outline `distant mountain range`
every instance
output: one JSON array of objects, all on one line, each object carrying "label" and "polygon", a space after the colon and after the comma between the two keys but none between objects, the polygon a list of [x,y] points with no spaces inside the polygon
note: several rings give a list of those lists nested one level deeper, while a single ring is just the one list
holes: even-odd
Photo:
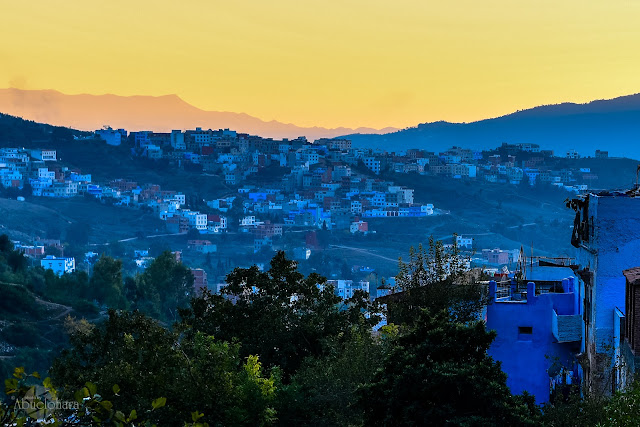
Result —
[{"label": "distant mountain range", "polygon": [[355,146],[377,148],[390,151],[411,148],[420,148],[435,151],[441,151],[455,145],[476,149],[492,148],[504,142],[515,143],[537,143],[544,149],[552,149],[556,155],[563,155],[568,149],[575,149],[584,156],[593,156],[596,149],[609,151],[610,156],[626,157],[640,159],[640,93],[607,100],[598,100],[584,104],[566,103],[542,106],[516,112],[505,116],[468,123],[437,122],[420,124],[416,127],[382,135],[347,135]]},{"label": "distant mountain range", "polygon": [[454,145],[477,149],[493,148],[503,143],[537,143],[544,149],[552,149],[558,156],[570,149],[576,149],[584,156],[593,156],[596,149],[608,150],[611,156],[640,159],[640,93],[607,100],[598,100],[584,104],[566,103],[536,107],[500,117],[468,123],[431,122],[402,130],[392,128],[376,129],[364,128],[353,129],[343,128],[301,127],[276,121],[265,121],[242,113],[207,111],[196,108],[175,95],[158,96],[68,95],[52,90],[0,89],[0,112],[40,122],[82,130],[94,130],[106,125],[131,131],[146,130],[165,132],[175,129],[212,128],[228,128],[257,135],[276,138],[304,136],[311,140],[323,137],[349,137],[355,146],[377,148],[389,151],[418,148],[434,151],[442,151]]},{"label": "distant mountain range", "polygon": [[353,129],[345,128],[301,127],[276,121],[265,121],[243,113],[207,111],[194,107],[175,95],[157,96],[132,96],[102,95],[67,95],[54,90],[24,90],[12,89],[0,89],[0,112],[38,122],[88,131],[98,129],[106,125],[116,128],[124,128],[129,131],[150,130],[158,132],[168,132],[174,129],[193,129],[198,126],[207,129],[228,128],[265,137],[280,138],[295,138],[303,135],[312,140],[323,137],[334,137],[349,133],[384,133],[396,131],[397,127],[380,129],[362,128]]}]

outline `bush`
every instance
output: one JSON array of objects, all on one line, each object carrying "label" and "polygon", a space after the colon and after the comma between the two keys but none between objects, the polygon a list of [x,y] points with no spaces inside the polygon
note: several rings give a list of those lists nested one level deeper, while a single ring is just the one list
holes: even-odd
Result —
[{"label": "bush", "polygon": [[80,314],[84,316],[90,315],[95,315],[99,314],[99,308],[93,303],[89,301],[83,299],[79,299],[72,303],[73,309]]},{"label": "bush", "polygon": [[27,313],[36,314],[34,321],[35,320],[39,320],[40,316],[39,315],[38,310],[34,310],[35,306],[35,298],[31,295],[27,289],[21,286],[2,283],[0,283],[0,295],[3,295],[0,299],[0,312],[11,318],[11,315],[21,315]]},{"label": "bush", "polygon": [[40,342],[39,330],[32,324],[19,323],[5,327],[0,334],[0,337],[9,344],[19,347],[36,347]]}]

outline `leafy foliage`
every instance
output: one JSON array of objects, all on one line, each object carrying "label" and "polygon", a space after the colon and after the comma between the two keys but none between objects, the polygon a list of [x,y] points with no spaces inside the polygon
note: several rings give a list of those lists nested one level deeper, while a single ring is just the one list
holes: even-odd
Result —
[{"label": "leafy foliage", "polygon": [[96,299],[110,307],[115,308],[126,308],[126,301],[123,295],[122,261],[102,255],[96,262],[93,268],[93,272],[90,283],[91,289]]},{"label": "leafy foliage", "polygon": [[601,426],[617,426],[622,427],[638,425],[638,420],[640,420],[640,383],[637,379],[628,390],[616,393],[606,404],[603,412],[600,412],[601,416],[598,425]]},{"label": "leafy foliage", "polygon": [[188,267],[177,261],[174,255],[168,251],[164,251],[148,266],[144,273],[136,278],[137,282],[134,306],[144,312],[161,320],[173,322],[178,321],[178,308],[187,307],[192,296],[194,278]]},{"label": "leafy foliage", "polygon": [[[166,398],[162,397],[152,400],[150,409],[142,410],[131,410],[127,415],[114,407],[112,401],[104,399],[98,392],[98,388],[95,383],[88,382],[73,393],[73,399],[64,401],[60,399],[65,390],[56,389],[48,376],[38,384],[34,381],[42,379],[38,373],[26,374],[24,368],[19,367],[14,370],[12,377],[5,380],[5,392],[10,398],[5,402],[0,402],[0,424],[5,425],[30,426],[43,425],[68,426],[110,426],[119,427],[141,425],[150,427],[156,425],[143,418],[156,418],[166,403]],[[192,423],[185,422],[184,426],[205,427],[209,424],[198,421],[205,415],[196,411],[191,414]],[[117,384],[112,387],[114,395],[118,396],[120,388]],[[141,418],[138,413],[144,414]]]},{"label": "leafy foliage", "polygon": [[367,328],[354,326],[349,334],[336,337],[327,346],[332,350],[323,358],[307,358],[292,378],[291,384],[285,386],[280,395],[279,404],[281,408],[278,412],[281,425],[340,426],[347,425],[358,425],[362,423],[363,411],[357,404],[358,388],[370,382],[377,370],[381,368],[384,356],[389,351],[391,340],[388,332],[374,337]]},{"label": "leafy foliage", "polygon": [[517,399],[512,396],[506,384],[506,376],[486,352],[495,336],[495,332],[487,332],[482,321],[466,324],[451,322],[446,311],[433,314],[424,309],[412,328],[398,337],[394,347],[370,383],[361,388],[360,403],[365,411],[365,424],[370,425],[519,425],[526,424],[537,415],[532,395]]},{"label": "leafy foliage", "polygon": [[[256,425],[273,423],[276,414],[272,406],[278,382],[275,371],[269,378],[262,377],[262,367],[256,356],[251,356],[244,361],[239,355],[239,344],[216,341],[213,337],[198,333],[188,340],[181,339],[179,335],[166,329],[153,320],[140,313],[118,312],[111,310],[107,321],[102,325],[86,330],[75,331],[71,339],[71,348],[63,352],[60,358],[55,361],[51,371],[53,382],[63,386],[65,390],[77,390],[90,381],[100,389],[110,389],[115,383],[122,392],[111,397],[111,402],[125,413],[145,407],[158,396],[166,397],[167,408],[158,416],[151,414],[149,419],[167,425],[178,425],[195,409],[204,413],[201,421],[216,425]],[[72,398],[70,392],[66,391],[61,395],[65,398]]]},{"label": "leafy foliage", "polygon": [[[81,272],[59,276],[39,268],[13,272],[0,253],[0,272],[27,283],[35,291],[59,298],[68,297],[81,301],[92,299],[107,305],[140,309],[133,312],[109,310],[107,319],[98,324],[66,317],[63,328],[70,336],[70,344],[54,362],[46,390],[55,390],[59,399],[78,402],[81,408],[54,413],[51,420],[82,421],[86,425],[135,425],[158,423],[176,426],[191,418],[191,425],[425,425],[524,425],[542,421],[531,396],[512,396],[506,386],[506,376],[486,352],[494,337],[477,319],[483,295],[465,271],[464,262],[455,246],[448,251],[432,240],[428,249],[413,250],[408,264],[401,263],[397,282],[403,291],[387,302],[394,322],[372,333],[383,309],[363,292],[358,292],[348,301],[341,300],[323,276],[311,272],[307,277],[282,252],[276,253],[267,272],[256,267],[233,270],[221,295],[193,296],[193,275],[168,252],[162,252],[143,274],[123,279],[121,262],[104,255],[95,264],[92,278]],[[0,311],[17,314],[38,307],[37,296],[22,285],[1,285]],[[31,339],[28,323],[4,328],[1,339],[28,345],[14,356],[13,362],[34,362],[44,354]],[[28,393],[34,379],[21,373],[17,384],[9,383],[11,394]],[[29,421],[29,415],[5,405],[1,415]],[[561,419],[562,408],[545,408],[544,422]],[[10,241],[0,239],[0,251],[13,251]],[[51,333],[47,339],[64,340]]]},{"label": "leafy foliage", "polygon": [[402,324],[411,324],[420,314],[421,310],[427,308],[434,312],[446,310],[451,317],[452,321],[461,322],[467,322],[477,320],[487,301],[484,288],[474,282],[466,266],[466,260],[461,254],[456,242],[456,235],[454,234],[452,247],[447,251],[441,242],[430,238],[428,248],[423,248],[421,244],[417,250],[411,247],[409,263],[405,263],[400,259],[396,281],[402,293],[393,298],[389,305],[389,319],[395,323]]},{"label": "leafy foliage", "polygon": [[286,379],[290,377],[307,357],[319,357],[326,353],[325,343],[328,339],[342,334],[348,334],[352,326],[358,324],[374,325],[379,320],[375,315],[365,319],[364,313],[375,314],[377,310],[369,303],[368,295],[359,294],[343,305],[341,299],[335,295],[334,288],[326,284],[326,279],[314,273],[306,277],[297,271],[297,263],[286,258],[284,252],[278,252],[272,260],[270,269],[266,272],[259,271],[255,266],[248,269],[236,269],[226,277],[228,286],[222,291],[223,295],[214,295],[207,293],[201,298],[192,299],[191,308],[181,312],[183,319],[181,328],[188,331],[200,331],[226,341],[238,340],[241,344],[242,357],[257,353],[267,368],[280,367]]}]

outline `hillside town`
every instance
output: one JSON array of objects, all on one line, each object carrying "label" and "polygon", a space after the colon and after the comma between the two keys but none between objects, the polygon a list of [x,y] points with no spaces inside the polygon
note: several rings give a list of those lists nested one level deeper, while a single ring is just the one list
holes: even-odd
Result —
[{"label": "hillside town", "polygon": [[[69,168],[57,158],[56,149],[0,148],[0,180],[4,188],[11,188],[33,196],[57,198],[88,197],[123,208],[145,209],[163,221],[169,234],[195,233],[201,237],[188,239],[187,248],[204,255],[216,252],[218,247],[205,236],[235,232],[253,236],[253,253],[273,248],[275,239],[279,239],[290,229],[345,231],[353,235],[365,235],[375,231],[368,226],[371,218],[390,220],[413,217],[426,217],[439,213],[432,203],[416,203],[413,189],[396,184],[389,178],[395,174],[433,175],[448,179],[519,185],[540,185],[544,183],[575,193],[587,190],[598,177],[587,168],[554,170],[550,165],[555,157],[535,144],[503,144],[494,150],[481,152],[457,147],[438,153],[415,149],[392,153],[353,147],[348,139],[320,139],[310,143],[304,138],[276,140],[238,133],[227,129],[174,131],[170,133],[133,132],[105,127],[93,135],[111,146],[128,145],[132,155],[166,163],[168,168],[186,168],[224,182],[228,190],[226,196],[205,201],[206,211],[189,209],[186,194],[151,183],[143,183],[116,176],[105,182],[95,182],[90,172]],[[513,267],[518,261],[519,249],[476,248],[471,237],[458,236],[457,247],[478,253],[476,264],[487,265],[486,273],[503,274],[505,265]],[[312,248],[317,246],[312,235],[305,246],[292,248],[295,259],[309,259]],[[44,256],[44,245],[31,242],[18,245],[27,255]],[[75,263],[60,257],[56,264],[48,263],[58,274],[75,270]],[[136,265],[143,269],[152,258],[146,256],[134,256]],[[575,159],[579,155],[570,149],[564,158]],[[608,152],[598,151],[595,157],[606,158]]]},{"label": "hillside town", "polygon": [[[241,226],[256,226],[264,214],[282,217],[282,224],[300,224],[320,227],[348,229],[363,219],[426,216],[434,214],[434,205],[415,203],[412,189],[396,185],[390,180],[381,178],[388,173],[432,175],[465,180],[483,180],[491,183],[526,184],[533,185],[545,183],[576,193],[592,188],[599,178],[588,168],[554,170],[549,164],[555,154],[535,144],[503,144],[494,150],[478,151],[457,147],[438,153],[417,149],[395,152],[356,148],[346,139],[320,139],[310,143],[304,138],[278,140],[237,133],[231,130],[177,130],[167,133],[146,131],[129,133],[123,129],[106,128],[95,131],[95,136],[114,146],[129,143],[134,155],[167,162],[170,167],[192,167],[203,174],[223,180],[233,195],[207,202],[212,208],[224,212],[237,202],[248,217],[239,221]],[[107,182],[93,182],[90,173],[70,169],[57,162],[56,150],[38,149],[1,148],[0,153],[0,180],[4,188],[24,189],[26,185],[34,196],[67,198],[85,194],[101,199],[111,199],[115,205],[134,206],[149,206],[164,220],[182,216],[186,221],[168,221],[169,229],[195,228],[203,233],[224,231],[226,220],[207,218],[201,214],[184,209],[185,195],[150,183],[140,183],[117,177]],[[267,170],[276,171],[268,186],[247,184],[248,179],[261,176]],[[569,159],[580,158],[576,150],[568,150],[563,157]],[[608,152],[597,150],[595,158],[608,158]]]},{"label": "hillside town", "polygon": [[[304,136],[293,140],[277,140],[238,133],[229,129],[211,130],[196,129],[184,131],[175,130],[170,133],[160,133],[148,131],[126,133],[123,129],[116,130],[107,128],[96,131],[96,135],[111,145],[119,145],[128,141],[138,155],[158,160],[163,159],[179,166],[185,163],[199,164],[204,172],[221,173],[228,185],[238,185],[261,169],[272,165],[291,169],[291,173],[283,176],[283,186],[301,185],[304,176],[309,181],[307,187],[313,186],[314,165],[321,164],[326,170],[331,169],[332,182],[338,182],[341,178],[350,176],[349,169],[363,165],[371,174],[378,175],[388,172],[443,176],[455,179],[481,179],[491,182],[509,183],[516,185],[523,182],[533,185],[539,182],[552,184],[570,191],[583,191],[599,177],[586,168],[572,170],[566,168],[555,170],[548,165],[548,160],[554,157],[554,151],[541,149],[540,145],[531,143],[503,144],[495,150],[479,151],[457,147],[438,153],[417,149],[411,149],[394,152],[353,147],[349,139],[319,139],[311,143]],[[568,159],[580,159],[580,154],[572,149],[557,156]],[[596,150],[594,158],[608,158],[608,151]]]}]

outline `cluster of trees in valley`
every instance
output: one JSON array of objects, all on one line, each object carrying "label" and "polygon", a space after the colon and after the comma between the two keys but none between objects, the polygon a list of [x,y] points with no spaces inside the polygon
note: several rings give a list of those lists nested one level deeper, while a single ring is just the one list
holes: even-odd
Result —
[{"label": "cluster of trees in valley", "polygon": [[[385,307],[362,292],[343,302],[323,277],[315,273],[304,276],[282,251],[276,254],[266,272],[254,267],[235,270],[226,277],[228,285],[221,294],[192,295],[192,280],[169,253],[161,255],[142,275],[123,279],[119,261],[102,256],[90,278],[83,273],[53,277],[37,268],[30,270],[5,236],[0,238],[0,277],[3,293],[0,303],[3,324],[0,338],[7,342],[9,326],[21,324],[36,330],[52,319],[46,304],[72,308],[59,327],[64,343],[50,350],[53,361],[38,373],[16,356],[2,361],[6,368],[5,395],[0,406],[0,425],[36,425],[56,422],[60,425],[307,425],[311,426],[382,425],[587,425],[627,416],[638,408],[636,390],[607,401],[580,399],[577,393],[542,409],[536,406],[532,395],[512,395],[506,385],[506,376],[486,352],[495,336],[479,319],[485,299],[485,288],[473,282],[455,250],[446,254],[436,242],[412,252],[407,263],[400,263],[397,281],[403,291],[384,301]],[[36,351],[44,351],[55,339],[44,336],[31,344]],[[75,301],[110,307],[106,312],[88,310]],[[388,316],[388,324],[378,329],[382,313]],[[67,405],[47,405],[63,401]],[[35,313],[31,319],[20,316]]]}]

